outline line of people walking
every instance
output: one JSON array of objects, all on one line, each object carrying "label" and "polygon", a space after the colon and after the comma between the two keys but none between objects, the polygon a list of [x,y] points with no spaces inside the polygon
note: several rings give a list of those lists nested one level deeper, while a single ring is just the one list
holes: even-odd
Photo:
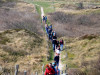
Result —
[{"label": "line of people walking", "polygon": [[52,46],[54,53],[54,62],[52,63],[47,64],[46,66],[45,75],[60,75],[59,62],[60,57],[60,53],[63,49],[64,42],[63,39],[60,39],[60,41],[57,40],[57,36],[55,31],[53,31],[52,24],[48,25],[47,22],[47,16],[43,16],[43,23],[45,23],[45,27],[46,33],[48,37],[48,39],[52,42]]}]

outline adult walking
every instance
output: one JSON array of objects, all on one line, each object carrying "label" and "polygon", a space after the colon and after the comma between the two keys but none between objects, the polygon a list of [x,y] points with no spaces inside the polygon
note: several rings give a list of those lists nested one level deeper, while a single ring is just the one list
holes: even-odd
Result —
[{"label": "adult walking", "polygon": [[47,23],[47,16],[45,16],[45,23]]},{"label": "adult walking", "polygon": [[45,75],[55,75],[55,71],[48,65],[46,65]]},{"label": "adult walking", "polygon": [[52,38],[53,49],[55,53],[55,49],[57,38],[55,34],[54,34]]},{"label": "adult walking", "polygon": [[45,21],[45,16],[43,16],[43,24]]},{"label": "adult walking", "polygon": [[49,27],[48,29],[48,24],[45,24],[45,29],[48,36],[48,31]]},{"label": "adult walking", "polygon": [[64,50],[63,49],[64,42],[62,38],[60,41],[60,50]]},{"label": "adult walking", "polygon": [[49,40],[53,40],[52,39],[51,33],[53,31],[49,28],[48,30],[48,34]]},{"label": "adult walking", "polygon": [[55,49],[55,56],[59,56],[60,54],[60,47],[57,47],[56,51]]},{"label": "adult walking", "polygon": [[57,66],[59,66],[59,55],[54,57],[54,61],[56,62]]}]

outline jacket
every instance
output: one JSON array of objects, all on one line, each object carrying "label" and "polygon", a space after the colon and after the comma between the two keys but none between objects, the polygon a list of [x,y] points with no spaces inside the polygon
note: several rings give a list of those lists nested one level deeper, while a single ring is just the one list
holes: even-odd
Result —
[{"label": "jacket", "polygon": [[46,75],[55,75],[55,71],[51,68],[47,69],[46,67],[45,74]]}]

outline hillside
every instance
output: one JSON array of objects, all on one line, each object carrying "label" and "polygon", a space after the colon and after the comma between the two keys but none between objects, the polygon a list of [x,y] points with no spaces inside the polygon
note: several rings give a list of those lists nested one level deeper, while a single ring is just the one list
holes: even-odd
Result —
[{"label": "hillside", "polygon": [[[68,75],[100,75],[100,20],[100,10],[99,8],[97,9],[91,9],[75,10],[63,10],[63,9],[53,13],[50,13],[48,14],[49,20],[52,24],[53,26],[53,30],[56,31],[57,35],[58,37],[59,35],[59,39],[61,39],[63,38],[64,42],[65,40],[64,45],[64,49],[61,54],[62,67],[67,65],[67,69]],[[62,69],[65,70],[65,67]]]},{"label": "hillside", "polygon": [[61,12],[60,10],[60,12],[50,13],[48,16],[50,21],[53,25],[54,30],[58,33],[58,36],[62,36],[73,37],[77,37],[82,36],[88,34],[100,34],[100,20],[99,22],[100,18],[100,12],[99,14],[100,9],[94,10],[96,9],[90,9],[94,11],[92,11],[88,10],[87,12],[83,10],[81,10],[77,13],[74,13],[74,14],[70,12],[70,13]]},{"label": "hillside", "polygon": [[12,71],[14,71],[14,68],[15,64],[19,64],[20,68],[19,70],[20,72],[24,72],[24,70],[28,70],[27,71],[32,73],[33,72],[37,71],[37,68],[39,73],[41,71],[41,67],[40,69],[38,68],[42,66],[42,63],[45,61],[47,52],[46,49],[46,41],[43,39],[45,38],[43,38],[38,35],[34,33],[32,33],[26,30],[21,30],[17,29],[15,30],[8,30],[1,33],[0,34],[0,65],[3,69],[3,71],[5,70],[12,75],[11,72]]},{"label": "hillside", "polygon": [[9,29],[26,29],[32,32],[34,32],[42,35],[43,31],[41,28],[41,24],[40,21],[41,21],[39,16],[36,12],[35,7],[33,4],[29,4],[24,2],[8,2],[6,3],[2,3],[0,9],[0,31],[3,31]]},{"label": "hillside", "polygon": [[64,38],[65,42],[66,40],[66,45],[65,45],[66,47],[66,51],[65,49],[62,53],[62,60],[63,64],[67,64],[68,68],[68,71],[69,75],[99,75],[100,73],[100,36],[94,35],[87,35],[77,38]]},{"label": "hillside", "polygon": [[24,73],[24,71],[27,70],[27,73],[28,75],[32,73],[34,74],[37,70],[40,75],[42,71],[40,67],[46,62],[47,54],[48,54],[47,47],[47,43],[44,36],[43,31],[43,29],[41,27],[41,21],[40,16],[37,12],[34,5],[24,2],[20,1],[16,2],[9,2],[4,2],[4,0],[3,0],[2,4],[0,1],[0,75],[4,75],[7,74],[13,75],[15,70],[15,65],[18,64],[19,64],[19,75],[25,74]]}]

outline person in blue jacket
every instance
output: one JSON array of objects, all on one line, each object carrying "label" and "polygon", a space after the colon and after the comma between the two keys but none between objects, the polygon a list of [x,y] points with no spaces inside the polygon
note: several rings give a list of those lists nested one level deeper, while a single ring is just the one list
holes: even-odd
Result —
[{"label": "person in blue jacket", "polygon": [[48,24],[45,24],[45,29],[48,36],[48,28],[49,30]]}]

